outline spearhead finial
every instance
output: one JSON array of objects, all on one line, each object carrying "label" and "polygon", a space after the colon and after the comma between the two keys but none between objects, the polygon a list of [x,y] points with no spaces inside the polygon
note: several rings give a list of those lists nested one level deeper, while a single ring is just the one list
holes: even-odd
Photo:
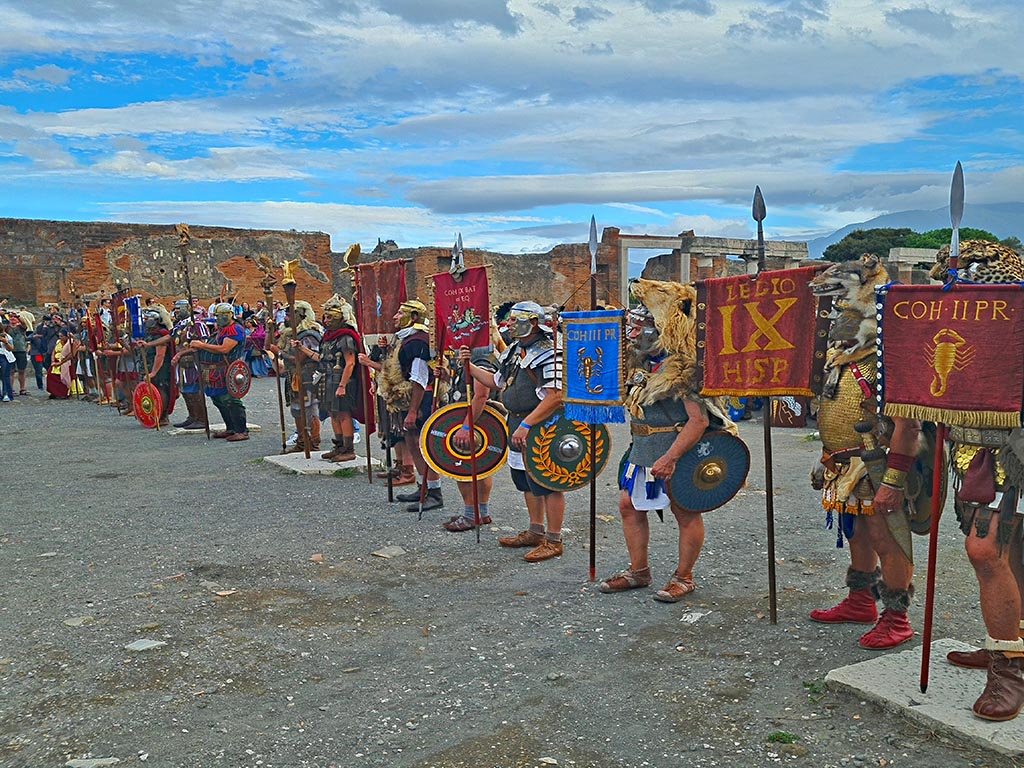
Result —
[{"label": "spearhead finial", "polygon": [[596,222],[596,218],[592,215],[590,227],[589,248],[591,256],[591,274],[596,274],[596,257],[598,250],[598,240]]},{"label": "spearhead finial", "polygon": [[466,271],[463,246],[461,233],[458,233],[451,254],[451,262],[449,272],[457,281],[461,280],[462,276]]},{"label": "spearhead finial", "polygon": [[950,216],[952,230],[950,252],[948,264],[954,269],[958,268],[958,259],[960,250],[959,243],[959,228],[963,217],[965,192],[963,169],[959,160],[956,165],[951,184],[950,199]]},{"label": "spearhead finial", "polygon": [[755,190],[752,207],[752,218],[759,223],[764,221],[766,214],[766,208],[763,196],[758,184],[755,188]]}]

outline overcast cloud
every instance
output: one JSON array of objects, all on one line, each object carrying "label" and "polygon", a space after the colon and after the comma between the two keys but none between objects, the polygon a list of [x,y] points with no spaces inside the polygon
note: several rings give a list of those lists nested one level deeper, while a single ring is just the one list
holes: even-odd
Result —
[{"label": "overcast cloud", "polygon": [[752,188],[760,184],[768,204],[767,232],[773,237],[818,234],[883,212],[943,206],[955,162],[964,162],[970,202],[1020,201],[1024,144],[1018,116],[1024,91],[1019,43],[1024,33],[1017,1],[865,0],[854,4],[825,0],[432,0],[281,0],[269,5],[233,0],[154,3],[137,0],[0,0],[0,162],[9,196],[3,215],[61,219],[109,219],[311,229],[331,232],[337,250],[356,240],[371,248],[379,236],[407,246],[446,244],[461,230],[468,246],[518,252],[586,238],[591,213],[603,225],[667,235],[690,228],[703,235],[749,236]]}]

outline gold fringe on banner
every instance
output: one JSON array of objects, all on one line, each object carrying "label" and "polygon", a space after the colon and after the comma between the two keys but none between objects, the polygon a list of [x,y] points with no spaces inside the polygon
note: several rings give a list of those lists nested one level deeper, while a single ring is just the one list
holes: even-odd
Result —
[{"label": "gold fringe on banner", "polygon": [[756,389],[717,388],[711,389],[703,388],[699,391],[702,396],[713,397],[725,396],[732,397],[758,397],[781,396],[814,397],[815,393],[809,388],[778,388]]},{"label": "gold fringe on banner", "polygon": [[951,410],[921,405],[897,403],[886,403],[884,407],[884,415],[889,416],[967,427],[1012,429],[1021,426],[1021,414],[1014,412],[988,411],[969,411]]}]

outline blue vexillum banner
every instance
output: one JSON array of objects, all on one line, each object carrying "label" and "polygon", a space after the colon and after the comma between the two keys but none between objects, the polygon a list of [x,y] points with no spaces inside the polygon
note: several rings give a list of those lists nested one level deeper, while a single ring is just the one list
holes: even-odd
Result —
[{"label": "blue vexillum banner", "polygon": [[587,423],[620,423],[625,421],[625,410],[622,404],[624,392],[624,348],[623,325],[624,312],[620,310],[597,310],[581,312],[562,312],[560,318],[563,322],[563,399],[566,417],[572,420]]}]

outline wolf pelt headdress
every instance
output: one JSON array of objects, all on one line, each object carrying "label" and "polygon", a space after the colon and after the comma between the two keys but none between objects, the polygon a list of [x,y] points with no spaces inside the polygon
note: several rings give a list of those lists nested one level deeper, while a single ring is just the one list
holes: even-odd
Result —
[{"label": "wolf pelt headdress", "polygon": [[643,407],[667,399],[702,401],[710,412],[722,420],[727,430],[736,434],[736,427],[728,418],[726,410],[717,398],[701,397],[699,393],[701,383],[697,371],[696,348],[696,328],[697,300],[696,289],[690,284],[639,279],[631,283],[631,294],[650,311],[659,334],[659,343],[666,356],[658,368],[650,374],[644,386],[633,386],[624,401],[633,418],[644,419]]}]

